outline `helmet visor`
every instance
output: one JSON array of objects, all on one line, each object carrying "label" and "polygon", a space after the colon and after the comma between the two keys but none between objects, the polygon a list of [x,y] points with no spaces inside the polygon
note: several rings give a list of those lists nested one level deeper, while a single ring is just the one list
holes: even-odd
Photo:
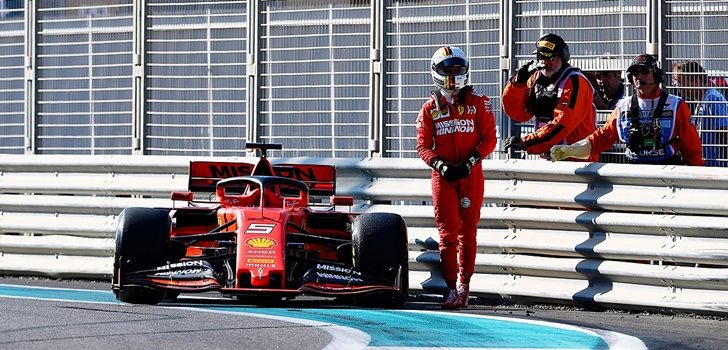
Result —
[{"label": "helmet visor", "polygon": [[468,72],[468,64],[466,60],[460,57],[450,57],[435,65],[434,69],[439,75],[446,76],[463,75]]}]

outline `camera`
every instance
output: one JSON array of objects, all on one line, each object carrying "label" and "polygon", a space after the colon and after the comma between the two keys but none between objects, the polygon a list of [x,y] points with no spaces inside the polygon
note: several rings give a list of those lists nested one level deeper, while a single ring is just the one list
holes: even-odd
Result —
[{"label": "camera", "polygon": [[660,131],[660,127],[658,123],[652,123],[655,125],[647,124],[643,124],[633,125],[628,134],[627,146],[634,154],[644,154],[644,151],[653,151],[656,149],[661,147],[659,141]]}]

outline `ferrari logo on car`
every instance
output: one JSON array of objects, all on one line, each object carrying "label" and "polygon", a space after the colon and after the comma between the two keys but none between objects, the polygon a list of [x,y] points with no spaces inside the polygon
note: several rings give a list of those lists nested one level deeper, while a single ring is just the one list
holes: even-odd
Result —
[{"label": "ferrari logo on car", "polygon": [[264,249],[273,247],[274,246],[278,243],[274,240],[269,238],[255,237],[256,238],[251,238],[246,240],[244,243],[252,248]]}]

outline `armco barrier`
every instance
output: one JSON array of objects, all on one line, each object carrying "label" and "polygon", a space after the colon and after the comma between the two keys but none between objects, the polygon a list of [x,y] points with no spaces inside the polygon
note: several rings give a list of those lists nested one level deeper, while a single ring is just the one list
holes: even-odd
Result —
[{"label": "armco barrier", "polygon": [[[498,295],[528,302],[545,301],[558,303],[599,305],[622,308],[728,314],[728,169],[718,168],[558,162],[531,160],[485,160],[485,203],[479,224],[477,265],[471,288],[473,294]],[[186,189],[189,157],[115,156],[1,156],[0,163],[0,274],[40,275],[65,278],[107,278],[111,273],[115,219],[122,209],[130,206],[171,207],[170,191]],[[438,252],[423,248],[437,246],[429,182],[430,171],[419,159],[380,159],[271,158],[272,162],[330,163],[337,166],[337,194],[354,196],[358,203],[353,210],[397,212],[407,220],[410,237],[410,287],[416,291],[442,288]],[[218,158],[227,161],[246,160],[242,158]]]}]

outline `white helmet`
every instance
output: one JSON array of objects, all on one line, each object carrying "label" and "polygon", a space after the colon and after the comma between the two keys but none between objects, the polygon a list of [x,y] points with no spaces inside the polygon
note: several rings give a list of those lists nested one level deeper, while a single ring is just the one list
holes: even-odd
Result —
[{"label": "white helmet", "polygon": [[435,85],[442,89],[454,91],[458,91],[466,86],[468,81],[469,63],[466,55],[460,48],[453,46],[445,46],[436,50],[431,59],[431,74]]}]

